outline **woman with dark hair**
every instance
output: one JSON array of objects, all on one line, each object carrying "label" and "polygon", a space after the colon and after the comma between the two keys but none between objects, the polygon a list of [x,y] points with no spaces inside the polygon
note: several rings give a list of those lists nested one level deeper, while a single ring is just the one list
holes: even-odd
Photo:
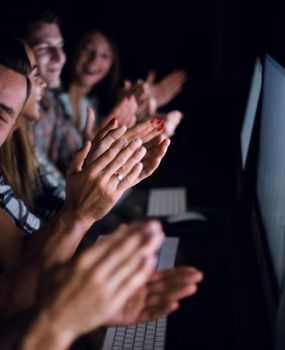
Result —
[{"label": "woman with dark hair", "polygon": [[65,86],[65,92],[60,96],[64,104],[66,112],[72,120],[74,125],[81,131],[86,124],[86,107],[91,105],[96,112],[96,120],[98,123],[99,114],[102,114],[102,108],[108,106],[109,110],[112,102],[114,103],[119,81],[119,58],[117,48],[115,42],[109,37],[101,32],[96,30],[92,30],[85,33],[80,37],[76,45],[67,68],[68,76]]}]

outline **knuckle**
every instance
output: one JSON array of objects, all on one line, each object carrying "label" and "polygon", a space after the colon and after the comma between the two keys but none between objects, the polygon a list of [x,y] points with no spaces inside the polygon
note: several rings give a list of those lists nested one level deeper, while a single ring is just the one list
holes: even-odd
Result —
[{"label": "knuckle", "polygon": [[123,155],[119,155],[117,158],[117,162],[121,164],[124,164],[125,162],[125,157]]},{"label": "knuckle", "polygon": [[105,175],[101,174],[99,175],[98,175],[95,181],[97,186],[97,187],[102,188],[104,187],[104,176]]}]

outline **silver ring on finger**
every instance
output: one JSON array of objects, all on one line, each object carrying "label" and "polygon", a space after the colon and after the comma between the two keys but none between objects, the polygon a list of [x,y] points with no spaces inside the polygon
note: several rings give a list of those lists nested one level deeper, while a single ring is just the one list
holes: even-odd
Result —
[{"label": "silver ring on finger", "polygon": [[117,172],[114,174],[120,182],[123,180],[123,176],[119,173]]}]

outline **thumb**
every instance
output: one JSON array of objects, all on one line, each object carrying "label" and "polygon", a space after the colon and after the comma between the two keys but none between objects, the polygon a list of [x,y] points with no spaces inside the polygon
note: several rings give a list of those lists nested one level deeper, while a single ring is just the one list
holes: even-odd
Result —
[{"label": "thumb", "polygon": [[132,85],[130,80],[125,80],[124,83],[124,89],[125,91],[129,91]]},{"label": "thumb", "polygon": [[81,171],[85,160],[91,148],[91,142],[89,141],[85,141],[84,145],[77,151],[75,152],[71,161],[68,167],[67,172],[67,177],[69,177],[76,173]]},{"label": "thumb", "polygon": [[151,85],[154,84],[156,77],[156,72],[152,70],[151,69],[148,74],[145,81],[149,84]]},{"label": "thumb", "polygon": [[87,109],[87,116],[86,123],[85,127],[82,132],[83,140],[92,140],[93,130],[94,125],[95,121],[95,116],[94,111],[92,107],[88,106]]}]

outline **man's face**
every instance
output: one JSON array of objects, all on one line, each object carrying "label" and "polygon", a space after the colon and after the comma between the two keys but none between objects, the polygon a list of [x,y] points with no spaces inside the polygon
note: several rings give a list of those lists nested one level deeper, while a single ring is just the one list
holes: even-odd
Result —
[{"label": "man's face", "polygon": [[27,85],[25,77],[12,70],[0,65],[0,146],[4,143],[7,138],[12,130],[17,118],[20,113],[26,99]]},{"label": "man's face", "polygon": [[31,28],[29,37],[27,42],[33,50],[35,54],[40,73],[43,79],[47,82],[48,88],[52,89],[60,87],[60,75],[65,62],[66,58],[65,54],[63,50],[63,39],[59,28],[57,24],[53,23],[39,22],[40,23],[33,24]]}]

